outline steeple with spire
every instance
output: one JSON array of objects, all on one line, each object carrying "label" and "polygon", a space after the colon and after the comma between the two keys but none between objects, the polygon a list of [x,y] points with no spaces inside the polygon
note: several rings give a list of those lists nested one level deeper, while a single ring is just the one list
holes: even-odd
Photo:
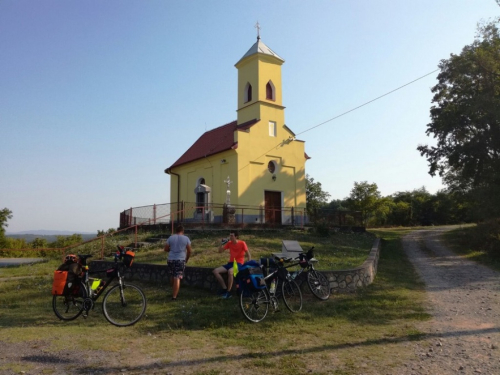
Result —
[{"label": "steeple with spire", "polygon": [[[256,119],[260,119],[264,120],[264,112],[268,109],[272,109],[274,114],[274,121],[283,125],[284,121],[284,107],[282,106],[281,73],[281,66],[285,61],[262,41],[260,35],[261,28],[259,22],[254,26],[257,30],[257,40],[235,65],[238,70],[238,124]],[[280,110],[281,114],[275,112]]]}]

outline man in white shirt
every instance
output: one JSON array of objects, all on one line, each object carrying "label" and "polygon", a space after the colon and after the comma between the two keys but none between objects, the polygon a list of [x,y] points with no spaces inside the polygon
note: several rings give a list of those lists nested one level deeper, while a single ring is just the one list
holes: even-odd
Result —
[{"label": "man in white shirt", "polygon": [[172,287],[172,300],[176,300],[180,287],[180,281],[184,275],[185,266],[189,259],[192,251],[190,239],[184,235],[184,229],[182,225],[179,225],[176,229],[176,234],[170,236],[167,240],[164,251],[169,252],[169,255],[167,260],[168,270]]}]

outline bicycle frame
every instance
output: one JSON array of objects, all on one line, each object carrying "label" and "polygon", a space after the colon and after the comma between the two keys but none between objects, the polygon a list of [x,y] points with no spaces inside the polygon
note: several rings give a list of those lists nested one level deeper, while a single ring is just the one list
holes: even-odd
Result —
[{"label": "bicycle frame", "polygon": [[[290,265],[289,267],[300,265],[299,269],[291,274],[292,280],[296,280],[302,274],[307,274],[307,283],[311,291],[314,296],[321,300],[325,300],[329,298],[331,291],[329,285],[328,279],[323,275],[319,272],[315,270],[314,265],[317,261],[314,257],[313,252],[314,246],[306,254],[300,253],[298,258],[294,259],[296,260],[299,259],[299,262]],[[304,266],[304,259],[306,263]]]},{"label": "bicycle frame", "polygon": [[90,285],[89,278],[90,280],[90,272],[89,267],[87,264],[87,260],[91,256],[81,255],[77,255],[81,260],[82,266],[84,270],[84,274],[80,283],[80,285],[84,291],[84,316],[87,315],[89,310],[93,309],[94,304],[104,292],[111,284],[114,279],[118,278],[118,283],[123,287],[123,277],[120,272],[120,269],[117,258],[115,258],[115,263],[112,269],[113,271],[109,277],[105,280],[102,280],[102,283],[97,291],[93,291]]},{"label": "bicycle frame", "polygon": [[[281,284],[283,281],[278,274],[281,267],[286,269],[294,265],[290,265],[286,266],[283,264],[284,260],[280,258],[275,258],[277,265],[275,269],[266,276],[265,275],[264,280],[266,285],[266,289],[269,294],[270,298],[270,303],[273,307],[275,311],[278,309],[278,299],[281,295]],[[289,281],[293,280],[288,272],[287,277]],[[270,288],[274,281],[274,290]]]},{"label": "bicycle frame", "polygon": [[292,280],[294,280],[303,273],[305,272],[309,272],[310,270],[314,270],[314,267],[313,262],[310,261],[315,258],[313,257],[312,257],[308,259],[308,254],[312,255],[312,251],[315,247],[311,247],[311,249],[306,254],[302,253],[299,254],[299,257],[295,258],[294,260],[300,259],[302,257],[306,258],[307,264],[305,267],[302,267],[301,262],[294,263],[286,267],[289,268],[294,267],[300,265],[300,268],[292,273],[291,274]]}]

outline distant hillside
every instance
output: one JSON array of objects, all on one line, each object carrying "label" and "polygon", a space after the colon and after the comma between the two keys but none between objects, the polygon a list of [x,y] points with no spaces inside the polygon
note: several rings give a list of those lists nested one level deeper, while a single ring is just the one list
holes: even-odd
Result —
[{"label": "distant hillside", "polygon": [[35,230],[33,231],[27,231],[12,233],[6,233],[6,237],[18,239],[24,239],[27,243],[31,242],[37,238],[42,238],[46,239],[48,243],[55,242],[58,236],[68,236],[72,235],[76,233],[81,235],[84,241],[97,237],[97,233],[81,232],[80,233],[67,231],[61,231],[39,230]]},{"label": "distant hillside", "polygon": [[51,230],[30,230],[26,231],[12,232],[7,232],[6,235],[23,235],[27,234],[36,235],[63,235],[82,234],[89,235],[94,234],[94,236],[96,232],[91,232],[73,231]]}]

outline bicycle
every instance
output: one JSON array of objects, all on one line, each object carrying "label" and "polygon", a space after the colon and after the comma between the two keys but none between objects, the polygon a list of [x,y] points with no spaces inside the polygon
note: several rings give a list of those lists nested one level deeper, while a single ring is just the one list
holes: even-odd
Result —
[{"label": "bicycle", "polygon": [[118,280],[118,284],[114,285],[105,293],[102,304],[103,313],[106,319],[112,324],[120,327],[131,326],[140,320],[143,316],[145,312],[147,304],[145,294],[138,286],[124,283],[122,274],[120,270],[121,266],[117,261],[122,260],[126,267],[130,267],[134,258],[128,254],[122,246],[118,246],[118,251],[114,256],[114,263],[113,267],[107,270],[107,280],[93,279],[89,277],[89,268],[86,261],[93,255],[78,255],[79,261],[83,269],[83,275],[79,282],[71,288],[70,292],[62,295],[54,295],[52,303],[53,310],[57,317],[62,320],[69,321],[73,320],[83,314],[84,319],[88,316],[89,312],[94,309],[95,303],[116,277]]},{"label": "bicycle", "polygon": [[277,312],[279,306],[278,299],[280,296],[290,312],[299,312],[302,307],[302,294],[299,287],[294,280],[291,279],[291,275],[283,264],[284,260],[279,258],[274,258],[277,260],[276,267],[268,274],[262,278],[261,289],[255,290],[246,290],[244,289],[240,291],[240,308],[245,317],[252,322],[259,322],[266,317],[270,306]]},{"label": "bicycle", "polygon": [[307,273],[307,283],[311,291],[314,296],[321,300],[327,300],[330,295],[330,288],[328,279],[314,268],[314,263],[319,262],[314,257],[313,251],[314,247],[311,247],[306,254],[300,252],[299,257],[294,259],[300,261],[289,266],[290,267],[300,265],[298,271],[292,272],[291,275],[292,280],[297,280],[298,277],[305,272]]}]

